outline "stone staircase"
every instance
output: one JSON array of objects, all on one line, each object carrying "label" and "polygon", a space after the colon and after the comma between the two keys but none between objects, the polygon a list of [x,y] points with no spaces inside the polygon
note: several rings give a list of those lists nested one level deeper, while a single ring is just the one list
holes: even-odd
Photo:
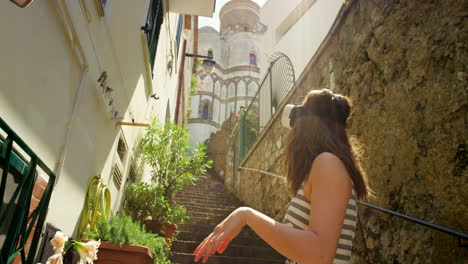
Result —
[{"label": "stone staircase", "polygon": [[[178,234],[171,248],[171,259],[173,263],[180,264],[194,263],[193,259],[196,256],[192,253],[201,242],[205,238],[212,232],[215,226],[231,213],[235,209],[242,205],[234,196],[226,191],[222,183],[216,179],[210,176],[203,176],[196,182],[194,186],[189,186],[174,199],[185,206],[190,217],[185,223],[178,225]],[[245,227],[243,231],[232,241],[224,253],[213,255],[209,258],[207,263],[212,264],[267,264],[284,263],[285,259],[255,234],[249,227]]]}]

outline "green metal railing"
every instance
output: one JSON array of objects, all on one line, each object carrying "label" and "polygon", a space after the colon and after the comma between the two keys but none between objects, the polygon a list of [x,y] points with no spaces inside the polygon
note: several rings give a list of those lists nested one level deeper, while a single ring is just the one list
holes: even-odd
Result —
[{"label": "green metal railing", "polygon": [[[23,264],[32,264],[34,259],[41,233],[45,220],[56,177],[52,171],[45,164],[17,134],[7,124],[1,117],[0,119],[0,128],[6,135],[6,139],[0,142],[0,168],[3,168],[0,189],[0,195],[1,199],[0,208],[0,229],[7,230],[6,237],[0,252],[0,264],[10,264],[19,255]],[[29,212],[34,186],[38,175],[36,171],[39,166],[49,177],[48,182],[42,197],[36,209],[30,215]],[[7,179],[10,173],[15,175],[18,184],[4,209],[3,204],[7,183]],[[13,144],[29,156],[29,160],[23,157],[20,153],[15,151],[13,147]],[[25,251],[26,242],[33,232],[31,244],[27,253]],[[12,219],[11,223],[8,223],[7,219]]]},{"label": "green metal railing", "polygon": [[[258,90],[254,98],[246,108],[241,108],[240,116],[234,120],[238,122],[238,130],[233,133],[239,133],[240,140],[238,141],[240,145],[239,150],[236,154],[235,158],[243,161],[247,153],[257,140],[258,137],[273,116],[282,101],[295,84],[295,75],[293,66],[291,60],[284,54],[279,52],[274,54],[270,58],[270,64],[262,80]],[[231,128],[233,121],[231,114]]]}]

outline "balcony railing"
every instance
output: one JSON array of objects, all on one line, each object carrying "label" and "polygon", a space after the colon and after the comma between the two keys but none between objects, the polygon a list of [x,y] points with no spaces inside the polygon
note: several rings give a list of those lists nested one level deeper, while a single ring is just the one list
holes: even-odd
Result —
[{"label": "balcony railing", "polygon": [[[0,120],[0,163],[0,167],[2,170],[2,176],[0,186],[0,195],[2,203],[0,205],[0,230],[6,230],[6,236],[0,251],[0,264],[9,264],[17,257],[21,258],[21,262],[27,264],[33,263],[38,244],[47,213],[48,208],[56,177],[53,173],[38,156],[6,123],[1,117]],[[41,170],[49,177],[47,185],[37,207],[30,214],[31,203],[34,188],[37,178],[40,177],[36,171]],[[7,196],[11,197],[4,208],[3,202]],[[12,184],[12,178],[8,182],[10,176],[14,178],[15,188],[11,188]],[[7,185],[10,186],[7,190]]]}]

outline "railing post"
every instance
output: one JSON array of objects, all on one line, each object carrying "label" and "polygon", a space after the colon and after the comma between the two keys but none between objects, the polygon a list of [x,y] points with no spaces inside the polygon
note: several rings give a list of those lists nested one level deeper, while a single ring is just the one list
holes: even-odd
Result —
[{"label": "railing post", "polygon": [[242,161],[244,159],[246,150],[246,118],[247,112],[243,112],[245,113],[242,113],[240,130],[241,134],[241,138],[240,143],[241,143],[240,154],[240,161]]},{"label": "railing post", "polygon": [[[12,151],[13,140],[12,136],[8,136],[1,149],[0,150],[0,166],[3,162],[3,167],[2,178],[0,186],[0,195],[1,201],[3,201],[5,192],[7,178],[10,165],[11,149]],[[2,210],[2,204],[4,203],[0,203],[0,213]]]}]

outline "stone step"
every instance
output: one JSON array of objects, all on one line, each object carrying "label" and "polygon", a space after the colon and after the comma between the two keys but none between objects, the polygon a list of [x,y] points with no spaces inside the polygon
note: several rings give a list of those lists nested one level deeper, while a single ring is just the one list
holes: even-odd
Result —
[{"label": "stone step", "polygon": [[226,204],[225,205],[221,204],[200,203],[195,203],[180,203],[188,209],[188,208],[199,209],[197,208],[216,209],[224,209],[233,211],[234,210],[238,208],[239,208],[239,206]]},{"label": "stone step", "polygon": [[210,213],[197,211],[193,211],[187,210],[187,215],[190,217],[198,217],[210,219],[218,217],[223,218],[224,218],[229,215],[229,213],[225,215],[223,214],[224,215]]},{"label": "stone step", "polygon": [[218,199],[214,200],[208,199],[176,199],[172,200],[183,205],[197,205],[197,204],[205,206],[233,206],[238,207],[242,206],[242,204],[237,202],[228,201],[223,199]]},{"label": "stone step", "polygon": [[[187,213],[190,218],[184,223],[179,224],[176,237],[171,250],[171,259],[174,263],[184,264],[193,263],[194,254],[191,254],[198,245],[214,230],[215,226],[236,209],[243,205],[239,200],[225,189],[223,184],[216,179],[208,177],[200,177],[198,181],[193,185],[189,186],[179,193],[173,200],[186,207]],[[241,233],[231,242],[227,250],[221,255],[211,256],[207,263],[218,264],[261,264],[284,263],[285,259],[260,238],[251,228],[245,227]]]},{"label": "stone step", "polygon": [[224,220],[226,218],[223,216],[216,216],[204,217],[190,216],[190,213],[189,216],[190,218],[186,221],[187,223],[196,224],[200,224],[213,223],[217,224]]},{"label": "stone step", "polygon": [[243,205],[239,202],[226,199],[214,199],[194,198],[190,199],[186,198],[179,198],[177,197],[173,200],[175,201],[182,204],[192,204],[196,203],[209,205],[213,204],[214,205],[233,205],[239,206]]},{"label": "stone step", "polygon": [[[240,257],[245,257],[247,258],[253,256],[257,258],[266,259],[277,259],[282,257],[281,254],[277,253],[274,249],[268,246],[248,246],[242,245],[230,244],[226,250],[222,254],[223,256]],[[170,249],[174,252],[189,253],[194,251],[200,244],[200,242],[192,241],[175,241]]]},{"label": "stone step", "polygon": [[[193,241],[200,242],[204,240],[214,229],[207,228],[200,230],[193,231],[191,230],[186,230],[179,228],[177,230],[176,240],[181,241]],[[232,242],[233,244],[244,245],[249,245],[262,246],[267,244],[252,231],[242,231]]]},{"label": "stone step", "polygon": [[208,207],[189,205],[191,206],[186,206],[186,210],[189,211],[193,211],[200,212],[209,213],[217,215],[228,215],[238,207],[233,207],[223,208],[225,207],[217,208],[208,208]]},{"label": "stone step", "polygon": [[[268,259],[254,258],[236,257],[232,257],[220,255],[211,255],[206,263],[211,264],[269,264],[284,263],[284,260],[276,260]],[[193,259],[194,259],[195,255],[186,253],[172,253],[172,256],[170,258],[173,263],[178,264],[185,264],[194,263]]]},{"label": "stone step", "polygon": [[219,199],[227,201],[232,202],[238,203],[239,201],[237,199],[230,195],[222,194],[212,194],[204,192],[198,193],[184,193],[182,192],[176,195],[178,196],[174,199],[180,199],[193,200],[191,199],[200,200],[217,200]]}]

